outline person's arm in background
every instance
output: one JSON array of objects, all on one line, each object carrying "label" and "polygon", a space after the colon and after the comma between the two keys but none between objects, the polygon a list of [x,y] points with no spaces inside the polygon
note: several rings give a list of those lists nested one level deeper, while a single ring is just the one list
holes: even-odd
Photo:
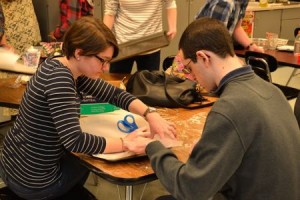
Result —
[{"label": "person's arm in background", "polygon": [[236,42],[237,42],[241,45],[248,50],[259,52],[264,52],[264,50],[263,49],[258,47],[256,44],[252,43],[251,39],[248,36],[244,30],[241,25],[242,24],[242,20],[239,20],[239,21],[236,26],[234,30],[232,35]]},{"label": "person's arm in background", "polygon": [[12,52],[16,51],[15,50],[13,47],[12,45],[11,47],[11,45],[7,43],[5,33],[2,37],[1,41],[0,42],[0,47],[4,48]]},{"label": "person's arm in background", "polygon": [[244,8],[245,10],[247,5],[242,5],[245,6],[245,7],[241,7],[241,11],[242,11],[239,16],[239,18],[234,28],[232,27],[228,27],[229,19],[230,19],[230,15],[232,15],[233,9],[233,5],[226,1],[219,1],[216,3],[211,5],[207,4],[203,7],[203,10],[202,10],[197,14],[196,19],[206,16],[209,17],[222,21],[232,34],[233,39],[241,45],[248,50],[256,51],[259,52],[263,52],[263,49],[262,49],[258,47],[254,44],[252,44],[252,42],[244,30],[241,25],[242,24],[242,20],[244,16]]},{"label": "person's arm in background", "polygon": [[8,50],[11,50],[13,53],[14,49],[14,48],[8,44],[6,38],[4,29],[5,27],[5,19],[1,4],[0,5],[0,47],[4,48]]},{"label": "person's arm in background", "polygon": [[105,0],[105,8],[104,12],[103,23],[110,29],[112,29],[115,21],[115,16],[116,16],[119,5],[119,1],[117,0]]},{"label": "person's arm in background", "polygon": [[4,29],[5,19],[1,4],[0,5],[0,45],[1,47],[5,45],[6,43],[6,39],[4,33]]},{"label": "person's arm in background", "polygon": [[103,23],[110,29],[114,28],[113,27],[113,25],[115,21],[115,16],[107,14],[105,14],[103,19]]},{"label": "person's arm in background", "polygon": [[168,30],[167,35],[171,41],[176,35],[177,31],[177,10],[176,1],[171,1],[173,2],[168,2],[166,9],[167,7]]},{"label": "person's arm in background", "polygon": [[2,47],[6,46],[7,43],[6,40],[5,34],[3,34],[3,35],[0,42],[0,47]]}]

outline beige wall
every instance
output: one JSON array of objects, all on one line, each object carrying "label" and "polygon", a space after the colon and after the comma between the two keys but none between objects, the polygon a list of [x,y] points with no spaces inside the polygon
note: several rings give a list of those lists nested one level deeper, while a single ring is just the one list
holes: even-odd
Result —
[{"label": "beige wall", "polygon": [[[178,45],[181,35],[189,23],[193,21],[196,14],[200,9],[205,2],[205,0],[176,0],[177,6],[177,14],[178,12],[177,21],[177,33],[176,37],[172,40],[169,46],[162,49],[161,56],[161,62],[162,64],[164,58],[170,55],[174,55],[177,53],[178,49]],[[167,30],[167,21],[165,13],[164,14],[164,29]]]}]

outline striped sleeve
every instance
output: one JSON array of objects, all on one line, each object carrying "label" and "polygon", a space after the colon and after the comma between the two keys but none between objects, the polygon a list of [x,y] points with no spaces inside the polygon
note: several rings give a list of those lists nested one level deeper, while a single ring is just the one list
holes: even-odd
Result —
[{"label": "striped sleeve", "polygon": [[95,97],[103,102],[107,102],[117,106],[125,110],[128,110],[128,108],[131,102],[137,98],[135,97],[129,93],[121,89],[116,87],[101,79],[95,80],[89,79],[86,77],[79,77],[77,80],[78,89],[86,94],[90,95],[94,97]]},{"label": "striped sleeve", "polygon": [[119,7],[119,0],[105,0],[105,7],[104,14],[107,15],[111,15],[115,16],[117,14]]},{"label": "striped sleeve", "polygon": [[61,142],[67,150],[74,152],[80,152],[88,154],[101,153],[104,151],[106,143],[104,138],[95,136],[87,133],[82,133],[79,122],[78,113],[79,105],[76,100],[76,91],[74,87],[74,81],[72,76],[70,73],[59,71],[53,71],[51,75],[49,75],[48,80],[46,84],[45,93],[50,110],[50,112]]},{"label": "striped sleeve", "polygon": [[175,8],[177,7],[176,2],[175,0],[164,0],[164,4],[166,9],[170,9]]}]

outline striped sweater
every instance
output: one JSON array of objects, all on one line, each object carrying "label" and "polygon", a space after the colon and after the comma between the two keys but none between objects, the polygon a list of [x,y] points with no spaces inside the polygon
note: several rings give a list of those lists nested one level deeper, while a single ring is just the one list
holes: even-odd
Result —
[{"label": "striped sweater", "polygon": [[176,8],[176,0],[113,0],[105,0],[105,8],[104,15],[110,15],[115,16],[115,22],[113,28],[115,34],[119,44],[141,38],[161,32],[162,32],[162,11],[163,7],[167,9]]},{"label": "striped sweater", "polygon": [[31,79],[28,84],[21,103],[18,116],[14,125],[5,138],[2,161],[5,172],[8,176],[26,187],[34,189],[45,188],[59,179],[61,175],[59,160],[63,155],[65,151],[86,153],[87,154],[96,154],[104,151],[106,144],[105,138],[96,136],[82,132],[79,124],[80,102],[79,96],[77,92],[82,92],[85,94],[92,95],[104,102],[108,102],[127,110],[129,105],[136,97],[100,79],[96,80],[89,79],[86,77],[80,77],[75,81],[70,70],[57,60],[49,58],[40,66],[36,73]]}]

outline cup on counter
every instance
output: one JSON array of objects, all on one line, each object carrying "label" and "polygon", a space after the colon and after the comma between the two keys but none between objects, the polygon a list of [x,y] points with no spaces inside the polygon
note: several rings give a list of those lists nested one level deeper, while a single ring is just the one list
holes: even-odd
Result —
[{"label": "cup on counter", "polygon": [[264,50],[266,50],[268,47],[268,42],[266,38],[251,38],[252,42],[258,46],[260,48]]},{"label": "cup on counter", "polygon": [[23,56],[24,65],[29,67],[33,67],[37,68],[38,67],[41,53],[41,50],[37,48],[33,47],[29,47],[31,48],[27,49]]},{"label": "cup on counter", "polygon": [[268,43],[268,49],[275,50],[277,46],[278,40],[278,34],[276,33],[272,33],[268,32],[267,31],[266,36]]}]

